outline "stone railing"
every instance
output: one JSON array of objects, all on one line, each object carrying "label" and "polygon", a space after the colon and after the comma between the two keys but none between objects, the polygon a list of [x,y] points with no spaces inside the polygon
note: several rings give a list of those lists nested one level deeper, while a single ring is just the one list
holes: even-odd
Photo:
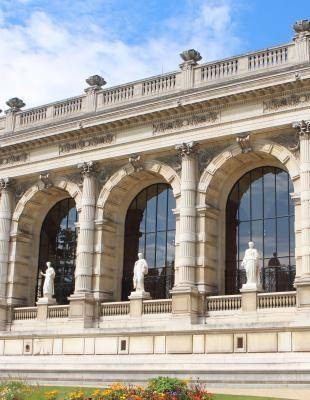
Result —
[{"label": "stone railing", "polygon": [[67,318],[69,313],[69,305],[56,305],[54,306],[49,306],[48,309],[48,318]]},{"label": "stone railing", "polygon": [[[102,89],[62,101],[24,111],[17,112],[0,119],[0,135],[7,132],[6,129],[16,131],[39,125],[60,121],[67,118],[77,117],[92,112],[100,111],[122,104],[126,105],[141,101],[149,97],[151,98],[165,94],[178,93],[185,89],[190,89],[186,80],[183,76],[184,70],[161,75],[106,89]],[[208,87],[214,83],[242,77],[251,76],[271,67],[273,69],[280,68],[284,65],[297,65],[302,62],[297,48],[293,42],[288,44],[276,47],[210,63],[201,64],[194,67],[193,78],[191,82],[192,88]],[[15,123],[5,123],[6,118],[15,118]],[[87,96],[95,96],[89,102]]]},{"label": "stone railing", "polygon": [[19,307],[13,309],[12,318],[14,320],[25,320],[36,319],[37,317],[37,307]]},{"label": "stone railing", "polygon": [[161,300],[147,300],[143,301],[143,314],[158,314],[171,313],[172,311],[172,300],[170,299],[163,299]]},{"label": "stone railing", "polygon": [[262,293],[258,294],[257,299],[257,308],[259,309],[276,308],[291,307],[295,307],[296,305],[296,292],[275,292],[273,293]]},{"label": "stone railing", "polygon": [[258,52],[248,56],[248,68],[250,71],[270,67],[277,66],[288,62],[288,46],[277,47],[279,48],[268,49],[264,51]]},{"label": "stone railing", "polygon": [[241,309],[242,305],[242,296],[240,295],[230,295],[224,296],[226,295],[222,296],[210,296],[206,297],[206,311],[232,311]]},{"label": "stone railing", "polygon": [[117,302],[101,303],[101,310],[100,315],[103,316],[116,316],[125,315],[129,314],[130,310],[130,305],[129,301],[127,302]]}]

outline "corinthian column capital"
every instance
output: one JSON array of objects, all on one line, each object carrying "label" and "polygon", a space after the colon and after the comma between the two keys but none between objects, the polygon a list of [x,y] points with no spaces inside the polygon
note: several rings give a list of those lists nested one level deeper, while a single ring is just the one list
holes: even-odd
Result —
[{"label": "corinthian column capital", "polygon": [[85,176],[89,176],[95,174],[96,170],[96,166],[95,162],[91,161],[87,161],[89,162],[84,162],[80,164],[78,164],[78,168],[80,169],[81,174],[84,179]]},{"label": "corinthian column capital", "polygon": [[299,121],[292,124],[292,127],[296,129],[298,134],[302,137],[310,134],[310,120],[308,121],[301,120],[303,121]]},{"label": "corinthian column capital", "polygon": [[0,192],[4,190],[7,190],[12,189],[14,182],[15,181],[11,178],[7,177],[4,177],[0,178]]},{"label": "corinthian column capital", "polygon": [[175,148],[178,152],[178,153],[181,158],[186,157],[196,157],[198,153],[198,148],[199,146],[197,142],[192,142],[194,141],[187,143],[183,143],[179,145],[176,145]]}]

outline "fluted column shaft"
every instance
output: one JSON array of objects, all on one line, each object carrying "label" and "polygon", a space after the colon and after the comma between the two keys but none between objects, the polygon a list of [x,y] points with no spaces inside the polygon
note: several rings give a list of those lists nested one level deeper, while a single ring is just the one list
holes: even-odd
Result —
[{"label": "fluted column shaft", "polygon": [[177,272],[175,287],[193,287],[195,284],[196,247],[196,197],[197,153],[197,144],[192,142],[176,146],[182,160],[181,181],[180,215],[179,242],[179,255],[176,266]]},{"label": "fluted column shaft", "polygon": [[92,288],[93,253],[94,251],[94,226],[96,197],[96,183],[94,173],[94,166],[92,162],[81,164],[80,166],[83,179],[83,183],[81,207],[81,211],[79,221],[79,231],[77,247],[77,253],[75,277],[75,293],[87,293],[91,292]]},{"label": "fluted column shaft", "polygon": [[293,125],[298,131],[300,138],[300,188],[301,210],[301,255],[302,257],[301,278],[310,278],[310,122],[301,121]]},{"label": "fluted column shaft", "polygon": [[11,180],[8,178],[0,178],[0,190],[1,194],[0,201],[0,301],[5,300],[6,296],[7,277],[8,271],[10,239],[10,234],[12,217],[13,209],[13,194],[11,188]]}]

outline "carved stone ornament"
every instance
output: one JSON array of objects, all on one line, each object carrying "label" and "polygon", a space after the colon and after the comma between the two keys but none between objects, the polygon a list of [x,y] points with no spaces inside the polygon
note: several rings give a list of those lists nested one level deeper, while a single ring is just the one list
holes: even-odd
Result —
[{"label": "carved stone ornament", "polygon": [[98,183],[101,184],[101,185],[106,183],[110,178],[120,167],[119,165],[115,165],[111,164],[112,165],[107,165],[102,167],[98,172],[97,179],[98,177]]},{"label": "carved stone ornament", "polygon": [[6,103],[10,108],[13,111],[18,111],[25,106],[25,103],[20,99],[16,97],[14,98],[9,99]]},{"label": "carved stone ornament", "polygon": [[299,151],[299,141],[298,134],[296,133],[290,134],[284,133],[286,134],[281,134],[277,135],[270,138],[273,142],[279,143],[281,145],[285,147],[294,154],[296,155]]},{"label": "carved stone ornament", "polygon": [[305,35],[310,34],[310,20],[304,19],[306,20],[301,20],[297,21],[293,24],[293,28],[296,34],[299,35]]},{"label": "carved stone ornament", "polygon": [[224,143],[211,145],[206,148],[202,149],[199,151],[198,158],[198,165],[199,175],[201,175],[210,162],[219,154],[232,143],[227,141]]},{"label": "carved stone ornament", "polygon": [[236,137],[236,141],[239,145],[241,149],[242,153],[248,153],[252,151],[251,143],[250,142],[250,134],[246,133],[245,134],[239,135]]},{"label": "carved stone ornament", "polygon": [[202,59],[202,57],[199,52],[194,49],[188,49],[190,50],[186,50],[181,53],[180,56],[184,62],[192,62],[196,64],[196,63]]},{"label": "carved stone ornament", "polygon": [[191,114],[187,116],[181,116],[183,117],[167,120],[153,123],[153,134],[154,136],[167,133],[171,133],[175,131],[185,130],[190,129],[194,127],[204,126],[215,122],[219,119],[220,113],[219,111],[210,111],[206,112],[203,112]]},{"label": "carved stone ornament", "polygon": [[263,112],[277,111],[278,109],[287,108],[293,107],[299,105],[297,104],[302,104],[306,103],[310,101],[310,95],[309,93],[306,93],[302,94],[291,94],[287,96],[278,98],[274,98],[263,102]]},{"label": "carved stone ornament", "polygon": [[99,89],[106,84],[106,82],[104,78],[102,76],[98,75],[93,75],[86,79],[86,83],[91,87],[95,87]]},{"label": "carved stone ornament", "polygon": [[181,171],[181,163],[180,156],[176,154],[172,154],[174,155],[169,155],[155,158],[159,161],[170,166],[172,168],[178,173]]},{"label": "carved stone ornament", "polygon": [[79,151],[94,147],[98,147],[102,145],[107,145],[113,143],[115,140],[115,134],[107,133],[83,139],[77,139],[70,142],[63,143],[59,145],[59,154],[61,154]]},{"label": "carved stone ornament", "polygon": [[14,153],[16,154],[5,155],[7,156],[0,157],[0,167],[3,166],[13,164],[17,164],[22,163],[28,160],[29,158],[29,153]]},{"label": "carved stone ornament", "polygon": [[94,174],[95,172],[95,162],[91,161],[87,161],[89,162],[84,162],[80,164],[78,164],[78,168],[79,168],[82,175],[82,176]]},{"label": "carved stone ornament", "polygon": [[4,190],[8,190],[8,189],[12,188],[13,184],[14,184],[14,180],[12,178],[6,177],[2,177],[4,178],[0,178],[0,191]]},{"label": "carved stone ornament", "polygon": [[48,171],[44,171],[40,173],[39,178],[40,182],[43,184],[43,188],[46,189],[47,189],[53,186],[50,173]]},{"label": "carved stone ornament", "polygon": [[192,142],[194,141],[187,143],[183,143],[175,147],[178,152],[180,157],[194,157],[197,155],[198,151],[199,144],[196,142]]},{"label": "carved stone ornament", "polygon": [[293,128],[297,129],[297,133],[301,136],[305,136],[310,134],[310,120],[308,121],[307,121],[301,120],[303,121],[299,121],[292,124]]},{"label": "carved stone ornament", "polygon": [[132,166],[133,167],[135,172],[141,171],[143,168],[143,164],[142,160],[141,155],[140,155],[136,153],[129,156],[129,162]]}]

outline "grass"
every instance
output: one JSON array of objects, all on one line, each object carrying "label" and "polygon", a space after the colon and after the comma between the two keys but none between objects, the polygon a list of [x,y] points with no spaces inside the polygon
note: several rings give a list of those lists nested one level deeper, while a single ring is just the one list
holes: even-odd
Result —
[{"label": "grass", "polygon": [[[51,386],[41,387],[43,386],[35,388],[33,392],[29,393],[27,400],[44,400],[44,392],[55,390],[59,391],[58,399],[63,399],[66,394],[73,391],[80,390],[84,391],[87,394],[91,394],[96,388],[76,387],[63,387]],[[277,398],[252,396],[235,395],[221,394],[213,394],[213,400],[282,400]],[[212,392],[212,389],[209,390]]]}]

